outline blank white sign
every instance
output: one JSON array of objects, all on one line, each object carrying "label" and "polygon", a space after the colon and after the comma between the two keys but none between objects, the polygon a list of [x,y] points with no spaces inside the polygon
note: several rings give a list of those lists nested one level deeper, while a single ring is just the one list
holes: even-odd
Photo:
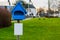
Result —
[{"label": "blank white sign", "polygon": [[23,24],[21,23],[15,23],[14,26],[14,35],[23,35]]}]

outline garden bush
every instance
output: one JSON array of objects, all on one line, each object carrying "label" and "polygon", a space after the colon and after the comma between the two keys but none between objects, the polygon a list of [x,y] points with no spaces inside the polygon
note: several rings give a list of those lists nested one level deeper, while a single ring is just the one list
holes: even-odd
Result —
[{"label": "garden bush", "polygon": [[11,14],[8,10],[4,8],[0,8],[0,28],[7,27],[9,27],[11,24]]}]

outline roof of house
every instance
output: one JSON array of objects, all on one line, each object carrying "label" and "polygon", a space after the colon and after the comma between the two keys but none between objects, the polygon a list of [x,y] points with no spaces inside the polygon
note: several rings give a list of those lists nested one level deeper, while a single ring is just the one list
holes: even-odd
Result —
[{"label": "roof of house", "polygon": [[36,8],[31,4],[26,4],[27,8],[28,8],[29,5],[29,8]]}]

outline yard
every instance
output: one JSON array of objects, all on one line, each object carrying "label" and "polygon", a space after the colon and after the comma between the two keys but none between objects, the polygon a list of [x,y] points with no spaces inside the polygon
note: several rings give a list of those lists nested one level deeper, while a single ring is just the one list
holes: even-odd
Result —
[{"label": "yard", "polygon": [[[24,20],[22,21],[24,25],[24,33],[21,37],[20,35],[20,40],[60,40],[60,18],[40,18],[40,21],[39,18],[34,18],[29,20]],[[12,26],[10,27],[0,29],[0,40],[16,40],[16,36],[14,36],[14,29],[13,25],[14,23],[12,21]]]}]

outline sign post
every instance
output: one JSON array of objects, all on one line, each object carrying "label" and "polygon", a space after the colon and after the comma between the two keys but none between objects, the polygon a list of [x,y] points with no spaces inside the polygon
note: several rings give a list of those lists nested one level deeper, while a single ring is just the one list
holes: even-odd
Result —
[{"label": "sign post", "polygon": [[[20,35],[17,35],[17,40],[20,40]],[[17,23],[20,23],[19,19],[18,21],[17,19]]]},{"label": "sign post", "polygon": [[[17,35],[17,40],[20,40],[20,35]],[[20,23],[19,19],[18,21],[17,19],[17,23]]]},{"label": "sign post", "polygon": [[27,13],[23,6],[22,6],[20,2],[18,3],[17,4],[12,11],[12,18],[13,20],[17,20],[17,23],[14,23],[14,35],[18,36],[17,37],[17,40],[20,40],[20,35],[23,35],[23,23],[21,23],[21,20],[25,19],[25,14]]},{"label": "sign post", "polygon": [[17,40],[20,40],[20,36],[18,34],[17,36]]},{"label": "sign post", "polygon": [[17,19],[17,23],[14,24],[14,35],[16,35],[17,39],[18,40],[20,40],[20,35],[23,35],[23,24],[18,20]]}]

